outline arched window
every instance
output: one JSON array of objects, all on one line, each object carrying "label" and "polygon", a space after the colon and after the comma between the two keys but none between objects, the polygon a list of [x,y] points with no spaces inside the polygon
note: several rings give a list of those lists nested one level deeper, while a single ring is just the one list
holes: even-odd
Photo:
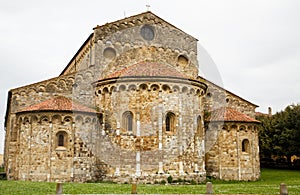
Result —
[{"label": "arched window", "polygon": [[200,136],[202,136],[202,131],[203,131],[201,118],[200,114],[197,118],[197,134]]},{"label": "arched window", "polygon": [[64,135],[60,134],[58,136],[58,146],[64,146]]},{"label": "arched window", "polygon": [[175,132],[175,114],[171,112],[168,112],[166,116],[165,123],[166,127],[166,131],[169,132]]},{"label": "arched window", "polygon": [[129,131],[133,131],[133,115],[131,111],[127,111],[123,113],[122,120],[122,125],[125,130]]},{"label": "arched window", "polygon": [[57,147],[66,147],[67,141],[67,136],[66,132],[62,131],[58,132],[56,136],[57,136]]},{"label": "arched window", "polygon": [[242,142],[242,152],[246,152],[249,153],[250,149],[249,139],[248,141],[248,139],[244,139]]}]

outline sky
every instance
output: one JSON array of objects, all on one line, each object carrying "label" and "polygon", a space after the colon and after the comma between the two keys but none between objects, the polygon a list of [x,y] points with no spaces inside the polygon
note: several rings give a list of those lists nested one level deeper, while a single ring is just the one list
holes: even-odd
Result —
[{"label": "sky", "polygon": [[[300,0],[187,0],[183,1],[175,0],[111,0],[107,1],[93,0],[82,1],[70,0],[29,0],[25,1],[19,0],[0,0],[0,64],[1,68],[0,75],[0,154],[3,153],[5,132],[4,127],[4,120],[6,108],[8,90],[51,78],[59,75],[92,31],[93,27],[117,20],[147,11],[146,5],[150,5],[150,11],[189,34],[197,38],[203,52],[207,54],[205,58],[209,58],[211,62],[202,66],[214,66],[213,70],[217,71],[221,78],[223,87],[241,97],[259,106],[256,111],[267,113],[267,107],[272,107],[273,113],[280,111],[290,104],[300,103]],[[214,77],[207,74],[208,79],[214,81]]]}]

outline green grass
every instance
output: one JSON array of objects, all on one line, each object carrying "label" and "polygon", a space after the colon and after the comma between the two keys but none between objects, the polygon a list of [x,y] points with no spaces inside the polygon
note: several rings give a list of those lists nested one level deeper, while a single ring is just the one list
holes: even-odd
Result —
[{"label": "green grass", "polygon": [[[261,172],[261,179],[255,182],[219,181],[218,180],[212,181],[215,194],[279,194],[279,186],[281,182],[287,183],[289,194],[300,194],[300,171],[283,170],[263,169]],[[66,183],[62,185],[64,194],[131,194],[131,185],[129,184],[92,183]],[[23,195],[46,194],[55,194],[56,183],[20,181],[10,181],[0,180],[0,193],[3,194]],[[206,184],[194,185],[144,185],[138,185],[138,194],[204,194],[206,191]]]}]

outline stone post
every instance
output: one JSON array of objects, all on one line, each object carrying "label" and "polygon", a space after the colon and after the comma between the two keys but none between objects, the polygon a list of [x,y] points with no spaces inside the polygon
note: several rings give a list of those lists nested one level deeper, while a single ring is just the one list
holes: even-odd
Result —
[{"label": "stone post", "polygon": [[137,183],[132,183],[132,190],[131,194],[137,194]]},{"label": "stone post", "polygon": [[56,184],[56,194],[60,195],[61,194],[63,193],[63,184],[59,182],[59,183]]},{"label": "stone post", "polygon": [[211,182],[207,182],[206,185],[206,194],[213,194],[213,187]]},{"label": "stone post", "polygon": [[285,183],[281,183],[280,186],[280,195],[288,195],[288,191],[287,187]]}]

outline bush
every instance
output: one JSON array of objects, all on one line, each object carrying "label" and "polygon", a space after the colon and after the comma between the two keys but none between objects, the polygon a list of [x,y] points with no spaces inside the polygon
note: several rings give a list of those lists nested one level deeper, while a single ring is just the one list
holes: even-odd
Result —
[{"label": "bush", "polygon": [[0,180],[6,180],[7,179],[6,174],[6,173],[1,172],[0,175]]},{"label": "bush", "polygon": [[171,177],[170,175],[167,179],[168,183],[172,183],[173,181],[172,175]]},{"label": "bush", "polygon": [[197,182],[196,181],[192,179],[190,182],[191,185],[197,185]]}]

